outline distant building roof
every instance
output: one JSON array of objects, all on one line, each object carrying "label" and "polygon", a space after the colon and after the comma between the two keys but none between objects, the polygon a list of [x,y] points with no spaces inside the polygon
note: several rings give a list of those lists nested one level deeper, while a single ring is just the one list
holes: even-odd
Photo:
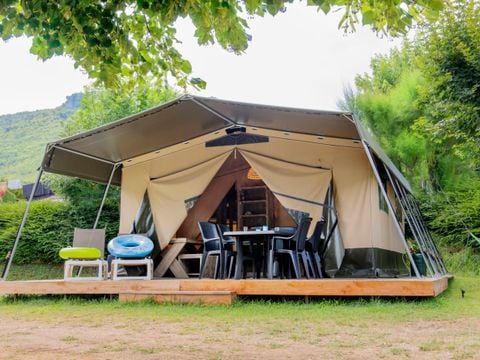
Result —
[{"label": "distant building roof", "polygon": [[22,184],[21,180],[17,179],[12,179],[14,180],[8,180],[8,186],[7,184],[8,189],[14,190],[18,189],[22,189]]},{"label": "distant building roof", "polygon": [[[54,195],[53,191],[46,185],[42,183],[39,183],[35,192],[33,199],[37,200],[50,197]],[[34,184],[33,183],[29,184],[23,185],[23,194],[26,200],[29,198],[33,188]]]}]

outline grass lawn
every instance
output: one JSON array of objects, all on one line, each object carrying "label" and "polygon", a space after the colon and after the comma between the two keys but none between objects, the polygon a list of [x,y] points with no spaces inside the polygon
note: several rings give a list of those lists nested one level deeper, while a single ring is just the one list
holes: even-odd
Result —
[{"label": "grass lawn", "polygon": [[[361,359],[480,359],[480,286],[478,277],[457,276],[450,284],[449,290],[435,299],[406,300],[402,299],[315,299],[307,304],[302,301],[288,300],[242,299],[231,307],[214,306],[158,305],[151,303],[122,304],[110,299],[87,299],[55,297],[4,298],[0,300],[0,358],[90,358],[129,359],[133,358],[158,359],[245,359],[249,358],[276,359],[290,358]],[[461,289],[465,289],[465,297],[461,298]]]}]

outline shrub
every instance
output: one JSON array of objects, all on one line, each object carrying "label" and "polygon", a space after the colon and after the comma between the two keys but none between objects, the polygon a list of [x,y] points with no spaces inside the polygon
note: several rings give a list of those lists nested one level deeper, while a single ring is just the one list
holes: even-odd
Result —
[{"label": "shrub", "polygon": [[[480,179],[473,179],[457,185],[456,191],[433,193],[420,195],[419,200],[425,219],[430,230],[435,234],[435,238],[443,245],[453,248],[457,251],[463,248],[466,244],[467,239],[469,235],[465,228],[465,224],[470,231],[478,237],[480,234],[480,190]],[[470,244],[473,248],[480,246],[470,238]]]},{"label": "shrub", "polygon": [[[33,202],[14,259],[15,263],[57,263],[63,261],[58,257],[58,252],[61,248],[72,244],[73,236],[74,227],[91,228],[94,222],[98,205],[86,205],[82,207],[74,207],[70,203],[45,200]],[[23,201],[9,204],[0,204],[0,251],[1,261],[5,260],[5,256],[11,249],[27,202]],[[105,227],[107,231],[107,239],[114,237],[118,231],[118,207],[114,204],[106,204],[98,228]]]}]

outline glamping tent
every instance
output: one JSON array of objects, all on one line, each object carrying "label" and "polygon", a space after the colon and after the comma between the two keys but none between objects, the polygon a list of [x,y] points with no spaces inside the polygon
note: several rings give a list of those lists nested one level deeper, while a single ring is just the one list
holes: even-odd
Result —
[{"label": "glamping tent", "polygon": [[[130,233],[139,220],[149,218],[153,225],[158,250],[165,248],[174,236],[196,237],[198,233],[196,223],[220,216],[226,217],[232,227],[242,228],[246,225],[292,226],[304,215],[312,218],[312,229],[316,221],[323,217],[328,222],[323,236],[328,237],[328,248],[325,257],[327,275],[339,277],[389,277],[410,276],[410,266],[417,277],[423,276],[409,250],[409,242],[415,242],[426,265],[428,276],[439,276],[447,273],[444,264],[421,216],[406,179],[350,113],[306,110],[243,103],[186,95],[173,101],[96,129],[48,144],[39,175],[44,171],[91,180],[107,184],[105,195],[110,184],[121,186],[120,233]],[[259,212],[254,209],[247,211],[238,204],[248,202],[248,190],[265,188],[265,208]],[[225,200],[229,196],[236,205],[236,213],[219,215],[218,209],[232,204]],[[246,218],[256,217],[257,223],[247,222]],[[142,215],[146,208],[152,216]]]}]

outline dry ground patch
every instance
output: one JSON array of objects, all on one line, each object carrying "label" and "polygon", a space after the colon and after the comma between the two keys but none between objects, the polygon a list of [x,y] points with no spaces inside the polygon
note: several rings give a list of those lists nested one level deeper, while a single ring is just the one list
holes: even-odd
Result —
[{"label": "dry ground patch", "polygon": [[[365,359],[480,359],[480,294],[478,278],[458,278],[452,282],[448,292],[436,299],[414,301],[401,299],[317,300],[306,304],[300,301],[243,300],[231,307],[212,307],[169,305],[156,305],[148,302],[137,304],[121,304],[114,300],[97,300],[48,298],[4,299],[0,302],[0,358],[11,359],[209,359],[248,359],[252,358],[271,359]],[[460,288],[466,289],[465,298],[460,296]]]}]

